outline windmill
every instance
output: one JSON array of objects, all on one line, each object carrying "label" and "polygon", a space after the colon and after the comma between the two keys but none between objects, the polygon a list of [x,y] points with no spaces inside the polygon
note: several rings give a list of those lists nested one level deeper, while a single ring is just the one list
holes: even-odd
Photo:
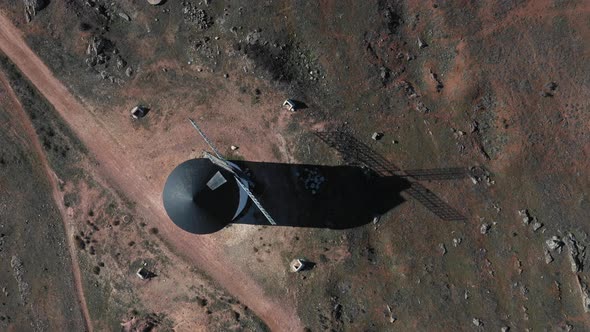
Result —
[{"label": "windmill", "polygon": [[263,214],[272,226],[277,224],[274,220],[254,195],[245,184],[246,183],[250,182],[240,169],[236,166],[231,164],[221,156],[217,150],[210,141],[194,120],[188,118],[192,125],[207,144],[213,151],[214,155],[208,152],[204,151],[204,156],[208,159],[214,164],[222,168],[231,173],[242,190],[244,190],[249,197]]},{"label": "windmill", "polygon": [[277,224],[274,220],[249,189],[252,183],[240,168],[234,163],[223,158],[194,120],[188,120],[211,149],[213,153],[205,151],[202,158],[187,160],[176,167],[168,177],[163,190],[163,201],[165,210],[172,221],[181,228],[189,232],[199,234],[206,234],[215,232],[223,228],[242,214],[250,198],[272,226]]}]

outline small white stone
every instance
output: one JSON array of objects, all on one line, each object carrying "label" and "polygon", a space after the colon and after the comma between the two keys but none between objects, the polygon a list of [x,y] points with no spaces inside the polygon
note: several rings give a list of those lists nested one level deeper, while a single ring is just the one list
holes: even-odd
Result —
[{"label": "small white stone", "polygon": [[488,224],[482,224],[480,228],[481,235],[482,234],[484,235],[487,234],[491,226]]}]

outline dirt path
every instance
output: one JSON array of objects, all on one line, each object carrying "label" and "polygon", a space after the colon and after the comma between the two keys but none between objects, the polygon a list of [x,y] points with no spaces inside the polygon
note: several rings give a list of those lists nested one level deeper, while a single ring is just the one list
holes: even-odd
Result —
[{"label": "dirt path", "polygon": [[174,251],[181,253],[195,265],[206,272],[243,303],[253,310],[272,330],[302,330],[301,322],[294,307],[286,304],[284,300],[268,297],[259,285],[248,275],[225,259],[222,246],[207,237],[192,235],[178,230],[168,219],[160,200],[160,188],[142,176],[141,161],[130,159],[124,148],[109,133],[105,125],[93,116],[67,89],[60,81],[55,78],[50,70],[27,45],[20,32],[1,11],[0,13],[0,48],[49,101],[100,163],[98,170],[105,179],[109,179],[127,195],[137,202],[137,212],[156,223],[162,236],[172,243]]},{"label": "dirt path", "polygon": [[32,150],[36,152],[52,188],[52,195],[61,215],[64,226],[68,248],[71,260],[73,277],[78,297],[78,301],[83,315],[86,328],[87,331],[92,332],[93,330],[89,313],[84,294],[81,274],[71,227],[68,227],[68,216],[62,204],[63,198],[59,190],[57,179],[50,166],[31,122],[24,110],[19,100],[8,81],[2,72],[0,72],[0,82],[5,88],[13,102],[15,108],[7,107],[6,109],[18,122],[21,126]]}]

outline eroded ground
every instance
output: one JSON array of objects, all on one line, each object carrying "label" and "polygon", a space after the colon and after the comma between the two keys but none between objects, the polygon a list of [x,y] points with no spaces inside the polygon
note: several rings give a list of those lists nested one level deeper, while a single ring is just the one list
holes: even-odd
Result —
[{"label": "eroded ground", "polygon": [[0,148],[0,247],[1,267],[0,282],[2,287],[0,317],[0,326],[3,330],[16,326],[26,330],[83,330],[85,326],[72,272],[72,266],[60,213],[53,200],[52,189],[43,159],[36,147],[30,140],[27,129],[22,122],[21,111],[18,101],[12,98],[12,92],[2,76],[0,87],[1,109],[0,115],[2,126],[0,137],[2,144]]},{"label": "eroded ground", "polygon": [[[31,111],[27,112],[62,188],[69,235],[80,238],[79,264],[92,325],[97,330],[111,329],[134,316],[177,330],[262,328],[255,315],[274,330],[450,330],[511,328],[515,330],[587,329],[589,321],[584,306],[588,242],[590,137],[588,48],[590,7],[583,1],[392,1],[362,2],[326,1],[318,3],[281,1],[249,2],[202,1],[168,2],[155,8],[142,1],[50,3],[26,24],[21,3],[1,4],[2,15],[16,26],[0,25],[4,38],[17,31],[39,58],[19,48],[19,41],[0,44],[3,51],[54,108],[67,139],[55,143]],[[415,184],[403,194],[407,201],[380,217],[379,221],[349,230],[234,225],[210,236],[194,236],[177,229],[162,211],[160,193],[169,172],[182,161],[200,155],[204,147],[185,118],[193,116],[228,157],[252,161],[332,165],[351,163],[376,169],[382,174],[400,174]],[[146,284],[136,279],[132,271],[144,261],[162,275]],[[311,271],[289,274],[288,262],[299,255],[318,263]],[[310,108],[291,114],[279,108],[286,97],[304,101]],[[152,109],[142,122],[132,122],[128,110],[139,102]],[[215,310],[194,297],[211,299],[224,292],[229,292]],[[338,130],[347,136],[333,135],[333,149],[318,134]],[[373,132],[385,133],[378,142],[371,139]],[[546,243],[553,235],[558,237],[552,248]],[[208,275],[219,284],[209,283],[201,273]],[[467,169],[464,175],[450,170]]]}]

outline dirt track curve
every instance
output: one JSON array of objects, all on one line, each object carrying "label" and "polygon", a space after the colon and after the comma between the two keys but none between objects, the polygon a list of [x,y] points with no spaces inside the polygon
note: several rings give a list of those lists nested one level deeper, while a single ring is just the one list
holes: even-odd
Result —
[{"label": "dirt track curve", "polygon": [[104,178],[108,179],[122,191],[137,202],[137,212],[156,222],[162,236],[168,239],[170,243],[174,243],[174,250],[182,253],[195,265],[202,269],[232,294],[254,311],[273,331],[286,330],[303,330],[294,306],[285,305],[285,301],[267,296],[264,291],[251,277],[224,259],[223,249],[211,239],[203,236],[195,236],[178,231],[168,219],[160,200],[160,188],[138,175],[141,168],[140,162],[128,158],[124,148],[109,134],[104,125],[89,112],[85,108],[54,75],[51,71],[29,47],[24,40],[21,33],[1,11],[0,13],[0,48],[53,106],[99,162],[98,171]]},{"label": "dirt track curve", "polygon": [[0,72],[0,84],[3,84],[10,95],[16,108],[6,108],[19,123],[24,130],[32,149],[36,152],[49,181],[52,189],[52,195],[63,221],[67,238],[68,250],[71,259],[73,278],[76,288],[78,299],[86,327],[87,331],[92,332],[93,328],[88,308],[86,304],[80,269],[72,234],[68,223],[68,217],[63,205],[61,203],[63,199],[62,195],[58,189],[57,179],[50,166],[36,134],[31,121],[27,116],[20,102],[6,78]]}]

